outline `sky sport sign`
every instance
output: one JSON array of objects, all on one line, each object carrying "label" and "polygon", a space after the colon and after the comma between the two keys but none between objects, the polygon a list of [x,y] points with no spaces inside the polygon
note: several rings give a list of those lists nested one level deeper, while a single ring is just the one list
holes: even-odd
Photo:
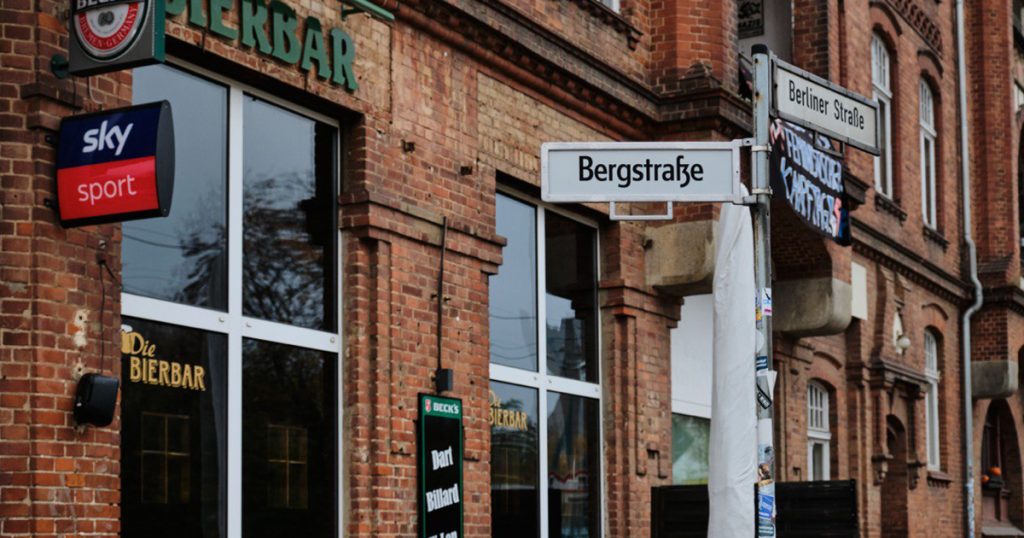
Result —
[{"label": "sky sport sign", "polygon": [[165,216],[169,214],[173,192],[174,166],[174,140],[172,114],[169,102],[162,101],[125,108],[63,118],[61,123],[57,160],[58,217],[64,227],[71,227]]},{"label": "sky sport sign", "polygon": [[774,74],[775,94],[772,103],[776,116],[829,136],[837,140],[875,155],[879,154],[879,131],[877,103],[796,67],[776,59],[774,63]]},{"label": "sky sport sign", "polygon": [[741,199],[739,153],[742,140],[727,142],[612,142],[590,143],[562,142],[543,143],[541,150],[542,199],[547,202],[732,202]]}]

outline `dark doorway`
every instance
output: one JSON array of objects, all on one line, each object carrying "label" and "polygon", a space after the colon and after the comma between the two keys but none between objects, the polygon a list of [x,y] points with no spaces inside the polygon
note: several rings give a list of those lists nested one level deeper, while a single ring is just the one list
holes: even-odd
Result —
[{"label": "dark doorway", "polygon": [[893,416],[889,416],[887,420],[887,452],[890,457],[881,493],[882,504],[881,517],[883,538],[896,538],[908,536],[907,505],[908,481],[907,452],[907,442],[906,431],[900,421]]}]

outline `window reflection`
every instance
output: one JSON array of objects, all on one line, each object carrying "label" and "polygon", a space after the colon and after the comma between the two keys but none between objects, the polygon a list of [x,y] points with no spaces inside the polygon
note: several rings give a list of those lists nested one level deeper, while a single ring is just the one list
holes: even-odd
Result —
[{"label": "window reflection", "polygon": [[[224,335],[125,317],[122,325],[121,480],[122,535],[126,537],[166,538],[226,536],[226,434],[227,430],[226,383],[227,339]],[[183,383],[186,371],[190,383]]]},{"label": "window reflection", "polygon": [[672,414],[672,476],[673,484],[682,485],[707,484],[709,465],[709,446],[710,420],[702,418],[678,414]]},{"label": "window reflection", "polygon": [[537,371],[537,345],[536,208],[499,194],[496,201],[497,209],[497,233],[509,240],[502,253],[503,261],[497,274],[491,277],[489,283],[490,305],[490,354],[492,363],[533,371]]},{"label": "window reflection", "polygon": [[143,412],[141,449],[142,467],[142,487],[141,498],[143,503],[187,504],[190,498],[191,480],[190,466],[191,452],[189,440],[190,417],[186,415],[177,415],[162,413]]},{"label": "window reflection", "polygon": [[243,155],[244,159],[243,218],[243,311],[245,315],[298,326],[336,332],[334,308],[335,281],[327,276],[334,274],[336,233],[334,203],[336,129],[251,97],[246,97],[244,111]]},{"label": "window reflection", "polygon": [[243,535],[250,537],[311,536],[324,537],[336,535],[337,427],[337,384],[336,355],[245,338],[243,342],[243,385],[242,389],[243,435]]},{"label": "window reflection", "polygon": [[547,397],[548,405],[548,528],[550,537],[576,538],[600,536],[600,496],[598,400],[550,392]]},{"label": "window reflection", "polygon": [[491,490],[492,536],[498,538],[517,538],[536,535],[539,531],[538,462],[538,424],[537,391],[529,388],[491,381],[489,422],[491,426]]},{"label": "window reflection", "polygon": [[172,104],[175,133],[175,187],[169,216],[127,222],[123,223],[122,280],[125,292],[191,305],[223,310],[227,309],[227,204],[226,195],[227,173],[227,88],[181,71],[158,65],[133,69],[133,103],[138,104],[168,99]]},{"label": "window reflection", "polygon": [[582,224],[548,211],[545,215],[546,271],[546,318],[547,366],[549,374],[597,383],[598,375],[596,356],[597,348],[596,273],[596,234],[594,230]]}]

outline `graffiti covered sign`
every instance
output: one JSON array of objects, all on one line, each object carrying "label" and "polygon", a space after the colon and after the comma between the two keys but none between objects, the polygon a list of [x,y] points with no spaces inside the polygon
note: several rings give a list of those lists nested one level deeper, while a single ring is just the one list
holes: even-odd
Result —
[{"label": "graffiti covered sign", "polygon": [[844,187],[842,162],[825,149],[831,145],[827,139],[797,125],[781,120],[775,120],[770,127],[771,158],[770,163],[771,186],[775,195],[785,200],[804,223],[819,233],[842,245],[850,245],[848,206]]}]

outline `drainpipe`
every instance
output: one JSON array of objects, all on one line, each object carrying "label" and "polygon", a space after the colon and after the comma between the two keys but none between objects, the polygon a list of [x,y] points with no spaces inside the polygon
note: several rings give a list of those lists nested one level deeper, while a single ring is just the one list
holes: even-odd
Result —
[{"label": "drainpipe", "polygon": [[971,317],[980,309],[983,300],[982,289],[977,272],[976,247],[971,234],[972,223],[971,214],[969,145],[967,110],[966,64],[964,38],[965,32],[963,0],[956,0],[955,6],[957,49],[961,161],[961,170],[964,242],[967,248],[969,276],[974,288],[974,301],[963,313],[961,322],[962,328],[962,352],[964,432],[964,498],[965,534],[966,538],[975,538],[975,518],[973,426],[973,403],[971,369]]}]

